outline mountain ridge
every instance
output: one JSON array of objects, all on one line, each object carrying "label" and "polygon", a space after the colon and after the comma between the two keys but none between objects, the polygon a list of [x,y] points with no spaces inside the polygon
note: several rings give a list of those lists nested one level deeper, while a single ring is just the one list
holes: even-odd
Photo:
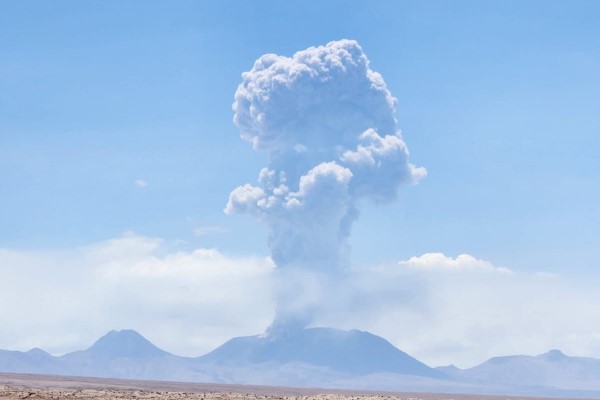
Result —
[{"label": "mountain ridge", "polygon": [[5,372],[191,382],[258,384],[274,386],[321,387],[347,389],[486,394],[545,395],[568,397],[600,397],[600,360],[586,357],[571,357],[555,349],[536,356],[512,356],[494,357],[475,367],[463,370],[453,366],[431,368],[398,349],[386,340],[370,333],[356,330],[344,331],[328,328],[308,328],[280,336],[259,335],[233,338],[205,355],[197,357],[181,357],[160,349],[134,330],[110,331],[86,349],[54,356],[37,347],[25,352],[0,350],[0,371]]},{"label": "mountain ridge", "polygon": [[437,369],[456,379],[462,380],[484,382],[495,382],[503,385],[522,386],[557,387],[570,390],[600,390],[600,360],[588,357],[580,357],[568,356],[558,349],[553,349],[535,356],[519,355],[493,357],[486,361],[471,368],[463,369],[444,367],[438,367]]}]

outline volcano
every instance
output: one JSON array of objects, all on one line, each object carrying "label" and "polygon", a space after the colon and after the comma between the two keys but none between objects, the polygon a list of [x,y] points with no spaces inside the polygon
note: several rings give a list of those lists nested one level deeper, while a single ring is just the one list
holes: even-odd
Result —
[{"label": "volcano", "polygon": [[268,363],[281,365],[298,363],[326,368],[332,371],[355,375],[365,375],[377,373],[390,373],[438,378],[442,378],[443,374],[419,361],[398,349],[385,339],[367,332],[356,330],[345,331],[329,328],[309,328],[292,331],[280,336],[259,335],[233,338],[205,356],[198,358],[204,363],[223,366],[248,366]]}]

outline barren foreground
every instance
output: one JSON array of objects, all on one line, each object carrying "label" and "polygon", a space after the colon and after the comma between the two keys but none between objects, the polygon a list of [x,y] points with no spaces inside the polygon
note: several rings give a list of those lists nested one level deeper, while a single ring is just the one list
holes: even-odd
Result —
[{"label": "barren foreground", "polygon": [[125,380],[40,375],[0,373],[0,400],[40,399],[44,400],[75,399],[96,399],[100,400],[119,399],[149,399],[172,400],[186,399],[211,400],[448,400],[503,399],[518,400],[533,399],[525,397],[443,394],[366,392],[323,389],[314,389],[237,385],[207,384]]}]

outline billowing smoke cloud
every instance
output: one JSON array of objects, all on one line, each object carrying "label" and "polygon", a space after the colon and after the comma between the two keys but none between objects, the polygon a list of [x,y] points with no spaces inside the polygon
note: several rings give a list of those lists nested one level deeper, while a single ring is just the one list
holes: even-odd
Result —
[{"label": "billowing smoke cloud", "polygon": [[364,197],[379,202],[394,201],[400,185],[419,181],[426,174],[425,170],[409,163],[407,148],[398,129],[395,114],[396,99],[392,96],[380,74],[370,69],[368,59],[356,41],[342,40],[318,47],[312,47],[288,57],[269,54],[260,57],[249,72],[242,73],[243,81],[235,92],[234,122],[240,129],[242,138],[252,143],[254,150],[267,152],[269,165],[259,172],[258,185],[244,184],[231,192],[225,213],[253,215],[268,227],[271,254],[280,274],[278,314],[275,325],[305,324],[310,322],[312,309],[318,305],[320,292],[348,265],[348,240],[352,224],[358,216],[357,202]]}]

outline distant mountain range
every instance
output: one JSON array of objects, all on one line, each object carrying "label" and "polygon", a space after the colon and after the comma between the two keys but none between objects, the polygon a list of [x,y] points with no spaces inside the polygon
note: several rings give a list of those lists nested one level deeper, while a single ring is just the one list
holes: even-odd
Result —
[{"label": "distant mountain range", "polygon": [[533,386],[574,390],[600,391],[600,359],[577,357],[570,357],[558,350],[550,350],[549,352],[536,356],[529,356],[519,355],[515,356],[495,357],[475,367],[463,370],[452,366],[436,368],[452,378],[474,382],[494,382],[501,385],[524,386]]},{"label": "distant mountain range", "polygon": [[53,356],[39,349],[34,349],[27,352],[23,352],[0,350],[0,372],[14,372],[115,378],[184,381],[211,381],[212,377],[201,373],[198,369],[198,364],[194,358],[180,357],[161,350],[135,331],[131,330],[110,331],[98,340],[89,349],[68,353],[61,356]]},{"label": "distant mountain range", "polygon": [[9,372],[195,382],[210,382],[380,390],[470,393],[546,395],[577,397],[600,397],[600,360],[590,358],[570,357],[556,350],[537,356],[513,356],[493,358],[476,367],[463,370],[453,366],[432,368],[401,351],[381,337],[357,330],[344,331],[327,328],[311,328],[288,333],[284,336],[272,337],[260,335],[234,338],[206,355],[194,358],[177,356],[160,349],[133,330],[111,331],[87,349],[55,357],[38,348],[25,352],[0,350],[0,372]]}]

